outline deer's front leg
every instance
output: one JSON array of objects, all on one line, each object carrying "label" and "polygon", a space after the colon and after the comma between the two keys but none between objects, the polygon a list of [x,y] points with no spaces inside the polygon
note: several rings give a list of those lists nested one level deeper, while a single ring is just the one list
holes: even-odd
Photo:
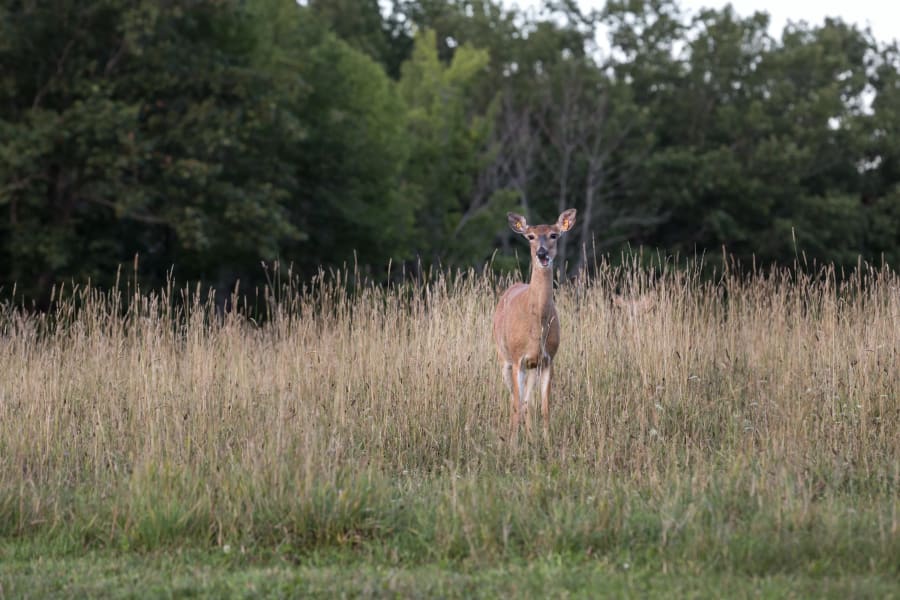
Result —
[{"label": "deer's front leg", "polygon": [[520,422],[520,412],[522,396],[525,384],[525,373],[517,363],[512,366],[511,404],[510,425],[510,438],[514,439],[517,435]]},{"label": "deer's front leg", "polygon": [[541,406],[543,433],[545,438],[549,436],[549,399],[552,380],[553,369],[552,360],[548,360],[542,370],[541,375]]},{"label": "deer's front leg", "polygon": [[521,369],[526,373],[525,382],[524,393],[521,399],[522,409],[524,412],[524,417],[526,430],[526,434],[530,436],[533,413],[531,402],[532,392],[537,379],[537,371],[534,369],[526,369]]}]

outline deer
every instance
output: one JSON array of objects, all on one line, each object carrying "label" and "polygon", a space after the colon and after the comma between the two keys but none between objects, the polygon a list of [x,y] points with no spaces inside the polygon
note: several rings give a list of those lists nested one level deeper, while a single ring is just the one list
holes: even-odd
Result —
[{"label": "deer", "polygon": [[545,440],[549,435],[549,413],[550,391],[553,374],[553,361],[560,343],[560,325],[553,299],[553,262],[557,254],[557,240],[575,226],[576,209],[568,209],[560,214],[555,224],[528,225],[525,217],[511,212],[507,215],[510,228],[525,238],[530,245],[531,265],[530,283],[514,283],[501,296],[493,314],[493,335],[502,367],[502,378],[510,394],[510,438],[515,439],[524,416],[526,433],[530,435],[531,421],[528,411],[528,402],[536,380],[540,378],[542,429]]}]

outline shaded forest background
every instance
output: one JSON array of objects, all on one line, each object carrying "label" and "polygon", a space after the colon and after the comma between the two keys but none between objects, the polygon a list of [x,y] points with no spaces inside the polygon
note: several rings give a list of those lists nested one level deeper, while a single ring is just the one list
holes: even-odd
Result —
[{"label": "shaded forest background", "polygon": [[549,2],[543,17],[515,12],[488,0],[350,0],[253,0],[144,1],[136,0],[3,0],[0,10],[0,287],[40,299],[59,281],[113,285],[118,266],[139,257],[140,278],[147,285],[160,285],[168,276],[228,288],[264,280],[263,262],[279,261],[305,277],[325,266],[357,261],[375,280],[388,277],[388,265],[482,267],[502,248],[492,265],[501,270],[515,265],[504,212],[515,209],[537,220],[551,220],[567,206],[579,209],[578,227],[567,237],[562,275],[572,276],[585,267],[584,257],[635,246],[684,255],[729,253],[747,265],[806,260],[852,266],[860,260],[900,265],[900,50],[839,19],[816,26],[793,24],[773,38],[767,15],[737,16],[730,8],[687,14],[671,0],[610,0],[603,11],[582,14],[571,1]]}]

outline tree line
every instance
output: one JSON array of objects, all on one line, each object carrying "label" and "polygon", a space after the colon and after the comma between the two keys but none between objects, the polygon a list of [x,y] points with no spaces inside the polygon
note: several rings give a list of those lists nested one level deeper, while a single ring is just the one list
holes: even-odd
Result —
[{"label": "tree line", "polygon": [[504,213],[512,209],[546,221],[570,206],[578,209],[578,224],[561,249],[560,277],[576,275],[595,254],[642,246],[684,255],[729,253],[745,264],[805,261],[851,266],[861,260],[900,264],[900,50],[856,27],[831,18],[820,25],[792,24],[773,37],[767,14],[736,15],[731,8],[688,14],[673,0],[609,0],[602,10],[584,13],[570,0],[549,1],[541,13],[523,13],[490,0],[336,0],[192,0],[184,3],[137,0],[4,0],[0,9],[0,285],[40,298],[60,280],[113,285],[118,266],[139,257],[140,278],[154,286],[169,276],[224,287],[263,280],[262,262],[278,261],[307,276],[321,267],[356,263],[377,279],[386,278],[388,265],[510,268],[516,263]]}]

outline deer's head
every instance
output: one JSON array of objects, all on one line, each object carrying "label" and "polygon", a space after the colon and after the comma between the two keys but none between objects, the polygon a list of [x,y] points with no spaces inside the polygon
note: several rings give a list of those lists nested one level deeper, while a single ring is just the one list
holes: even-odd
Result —
[{"label": "deer's head", "polygon": [[560,236],[571,229],[575,225],[576,209],[568,209],[559,215],[557,222],[551,225],[544,224],[531,226],[527,224],[525,217],[512,212],[508,213],[508,221],[512,230],[522,235],[529,242],[532,259],[532,263],[542,268],[551,268],[557,253],[557,242]]}]

